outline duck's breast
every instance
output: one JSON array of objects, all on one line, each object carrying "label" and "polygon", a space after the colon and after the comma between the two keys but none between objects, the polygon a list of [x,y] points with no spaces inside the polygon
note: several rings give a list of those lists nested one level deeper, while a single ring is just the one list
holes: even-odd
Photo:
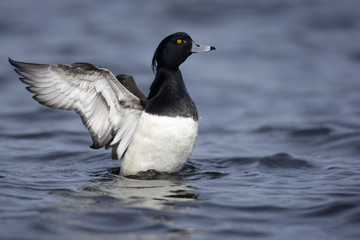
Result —
[{"label": "duck's breast", "polygon": [[130,144],[121,164],[121,175],[134,175],[141,171],[146,171],[152,169],[161,172],[166,172],[171,173],[180,171],[189,157],[194,147],[198,131],[198,122],[191,118],[159,116],[143,112],[141,116],[131,144]]}]

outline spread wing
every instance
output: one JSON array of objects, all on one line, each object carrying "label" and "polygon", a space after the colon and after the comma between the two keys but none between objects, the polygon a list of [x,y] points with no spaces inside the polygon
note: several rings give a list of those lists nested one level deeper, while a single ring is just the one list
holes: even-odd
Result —
[{"label": "spread wing", "polygon": [[17,73],[21,76],[20,80],[28,85],[27,90],[35,94],[33,98],[43,105],[53,108],[76,111],[80,116],[84,124],[89,131],[91,135],[93,142],[92,148],[113,147],[113,158],[121,158],[131,141],[136,127],[143,109],[140,99],[127,90],[116,78],[109,70],[86,63],[75,63],[71,65],[55,64],[38,64],[19,62],[9,59],[10,64],[14,66]]}]

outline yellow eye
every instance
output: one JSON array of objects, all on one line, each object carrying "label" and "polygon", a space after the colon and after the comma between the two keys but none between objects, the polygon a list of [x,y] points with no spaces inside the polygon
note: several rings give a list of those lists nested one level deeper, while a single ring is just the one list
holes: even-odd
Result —
[{"label": "yellow eye", "polygon": [[176,44],[181,44],[182,42],[181,38],[180,40],[179,38],[176,42],[178,43]]}]

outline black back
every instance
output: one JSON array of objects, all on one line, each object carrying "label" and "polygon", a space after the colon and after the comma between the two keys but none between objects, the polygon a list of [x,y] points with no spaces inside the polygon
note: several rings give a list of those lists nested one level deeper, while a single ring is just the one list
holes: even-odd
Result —
[{"label": "black back", "polygon": [[136,83],[133,77],[128,75],[122,74],[120,74],[116,76],[116,77],[122,85],[134,95],[140,99],[140,102],[143,107],[145,107],[147,101],[147,97],[141,90]]}]

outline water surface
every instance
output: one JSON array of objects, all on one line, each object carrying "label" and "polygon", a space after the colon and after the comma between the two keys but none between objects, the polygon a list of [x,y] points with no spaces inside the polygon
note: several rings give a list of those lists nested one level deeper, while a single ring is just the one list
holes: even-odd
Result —
[{"label": "water surface", "polygon": [[[303,0],[241,1],[120,1],[12,1],[0,2],[0,165],[0,239],[273,239],[358,239],[360,218],[360,81],[360,27],[359,2],[354,0],[340,1]],[[110,151],[90,149],[91,139],[76,113],[49,109],[36,103],[7,62],[7,56],[20,61],[52,63],[90,62],[107,68],[114,72],[133,75],[142,89],[146,92],[153,78],[150,66],[153,52],[162,38],[176,31],[187,31],[196,41],[216,46],[217,50],[210,53],[191,56],[181,68],[187,87],[198,108],[201,118],[198,140],[189,162],[178,175],[157,175],[153,180],[123,178],[118,176],[120,161],[111,160]]]}]

